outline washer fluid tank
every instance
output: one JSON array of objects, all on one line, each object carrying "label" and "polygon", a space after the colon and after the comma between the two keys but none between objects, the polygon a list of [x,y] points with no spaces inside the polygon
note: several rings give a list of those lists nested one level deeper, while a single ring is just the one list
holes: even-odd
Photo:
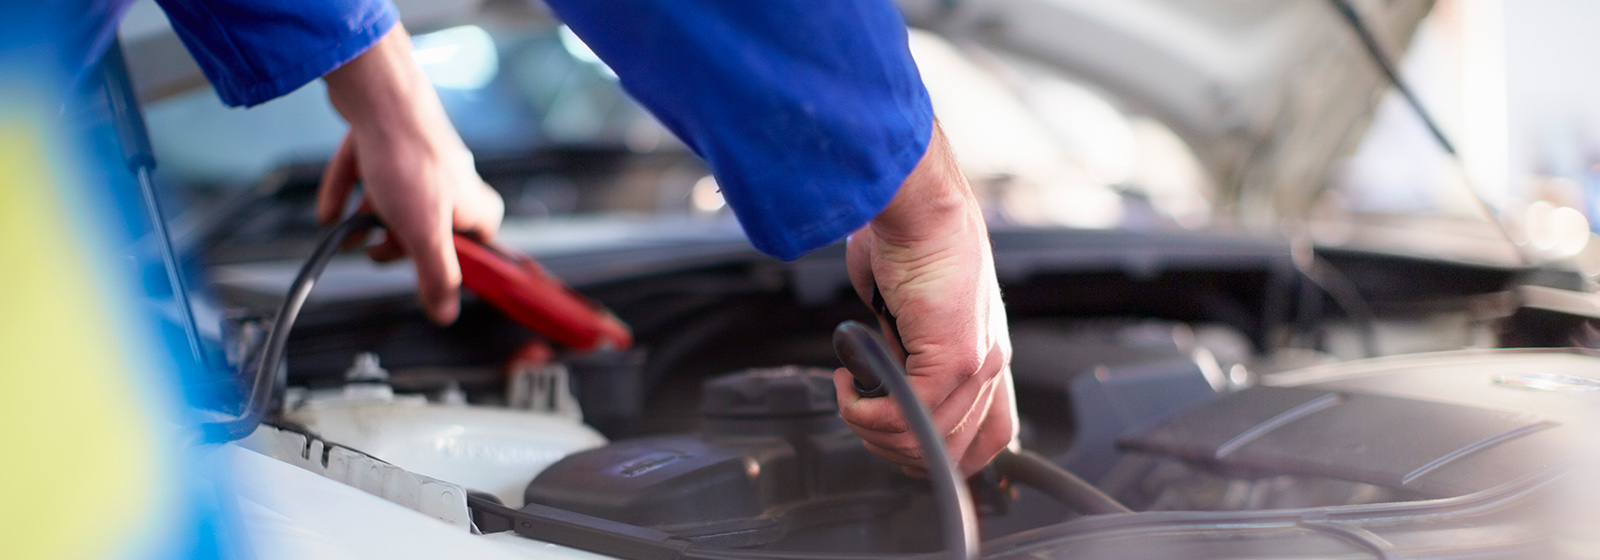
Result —
[{"label": "washer fluid tank", "polygon": [[395,395],[386,383],[387,374],[358,359],[359,376],[349,375],[345,388],[311,393],[284,415],[284,420],[299,425],[327,441],[358,450],[412,472],[459,484],[470,490],[491,493],[510,507],[521,507],[526,481],[569,454],[605,445],[606,438],[573,418],[522,410],[454,404],[433,404],[420,395]]}]

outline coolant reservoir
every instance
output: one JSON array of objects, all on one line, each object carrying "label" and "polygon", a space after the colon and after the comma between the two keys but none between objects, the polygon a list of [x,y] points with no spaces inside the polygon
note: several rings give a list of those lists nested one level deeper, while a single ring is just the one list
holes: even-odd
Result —
[{"label": "coolant reservoir", "polygon": [[526,483],[553,463],[573,453],[605,445],[605,438],[575,418],[525,410],[430,403],[422,396],[392,394],[383,375],[368,370],[359,376],[349,376],[351,383],[340,390],[310,395],[283,416],[286,421],[303,427],[324,440],[363,452],[413,472],[461,485],[470,490],[491,493],[510,507],[521,507]]}]

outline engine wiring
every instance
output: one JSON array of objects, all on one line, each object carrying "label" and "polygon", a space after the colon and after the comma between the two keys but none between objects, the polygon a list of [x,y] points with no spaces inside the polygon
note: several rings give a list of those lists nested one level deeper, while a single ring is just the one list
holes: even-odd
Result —
[{"label": "engine wiring", "polygon": [[312,254],[302,266],[293,281],[267,334],[265,343],[258,360],[246,359],[241,367],[240,376],[252,378],[243,409],[236,418],[203,423],[200,427],[204,440],[214,442],[234,441],[250,435],[261,423],[269,407],[278,395],[278,388],[286,383],[286,371],[283,367],[289,335],[315,284],[328,264],[338,252],[343,241],[351,236],[382,224],[375,216],[362,214],[346,219],[324,234]]}]

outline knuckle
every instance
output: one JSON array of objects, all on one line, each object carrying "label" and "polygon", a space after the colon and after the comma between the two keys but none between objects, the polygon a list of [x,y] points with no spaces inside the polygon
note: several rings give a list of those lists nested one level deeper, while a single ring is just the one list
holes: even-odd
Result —
[{"label": "knuckle", "polygon": [[874,431],[890,434],[905,434],[909,433],[909,427],[904,418],[893,411],[885,409],[882,414],[868,414],[857,418],[855,423]]},{"label": "knuckle", "polygon": [[897,412],[887,416],[882,423],[884,430],[898,434],[903,434],[914,439],[910,431],[910,427],[907,420],[903,415]]},{"label": "knuckle", "polygon": [[965,381],[980,374],[984,364],[983,356],[975,353],[963,353],[959,356],[955,357],[951,365],[951,370],[959,380]]},{"label": "knuckle", "polygon": [[969,411],[966,416],[959,419],[944,432],[944,437],[947,442],[957,437],[975,425],[977,420],[975,417],[978,413],[974,411]]},{"label": "knuckle", "polygon": [[899,435],[874,434],[870,437],[864,438],[868,445],[883,454],[891,454],[905,459],[918,460],[922,459],[922,451],[915,440],[908,440]]},{"label": "knuckle", "polygon": [[888,439],[883,447],[901,454],[909,458],[916,459],[921,459],[923,455],[919,443],[913,438],[907,438],[902,435],[898,435]]},{"label": "knuckle", "polygon": [[898,464],[907,465],[919,465],[921,462],[921,458],[912,456],[900,451],[879,446],[867,442],[866,447],[870,452]]},{"label": "knuckle", "polygon": [[841,411],[841,415],[847,423],[867,431],[888,434],[899,434],[907,432],[907,427],[904,420],[892,414],[883,413],[879,410],[867,411],[854,406]]},{"label": "knuckle", "polygon": [[1001,372],[1005,369],[1004,362],[1000,362],[990,361],[985,364],[976,374],[982,382],[988,383],[993,381],[1000,376]]}]

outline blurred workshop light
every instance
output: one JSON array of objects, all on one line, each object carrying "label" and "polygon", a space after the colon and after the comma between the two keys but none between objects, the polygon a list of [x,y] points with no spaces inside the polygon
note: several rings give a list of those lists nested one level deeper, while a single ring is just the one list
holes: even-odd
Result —
[{"label": "blurred workshop light", "polygon": [[1600,235],[1590,233],[1585,248],[1576,255],[1574,260],[1580,271],[1591,280],[1600,279],[1600,241]]},{"label": "blurred workshop light", "polygon": [[[1114,227],[1121,223],[1126,213],[1121,199],[1106,181],[1109,175],[1127,176],[1129,164],[1131,156],[1116,148],[1104,170],[1092,171],[1096,142],[1070,146],[1025,101],[1023,92],[1010,87],[996,75],[1008,75],[1007,63],[984,50],[960,48],[936,34],[912,29],[909,35],[909,48],[919,68],[941,126],[981,200],[988,199],[998,202],[1006,218],[1019,224],[1095,228]],[[1094,114],[1098,127],[1115,128],[1116,111],[1089,94],[1074,96],[1073,86],[1065,84],[1055,93],[1069,97],[1068,102],[1088,100],[1088,108],[1076,105],[1059,109],[1067,115]],[[1133,142],[1122,135],[1124,147]],[[1063,101],[1047,94],[1051,103]]]},{"label": "blurred workshop light", "polygon": [[[1033,188],[1022,188],[1010,189],[1003,193],[1001,203],[1010,217],[1018,223],[1029,225],[1053,225],[1077,228],[1102,229],[1115,227],[1122,222],[1126,210],[1120,197],[1109,189],[1093,184],[1086,178],[1081,178],[1074,184],[1070,181]],[[1062,173],[1070,173],[1075,171],[1067,167]]]},{"label": "blurred workshop light", "polygon": [[1136,141],[1136,148],[1130,172],[1124,180],[1123,188],[1129,191],[1142,193],[1156,210],[1184,228],[1195,229],[1209,225],[1212,215],[1212,200],[1215,190],[1204,167],[1187,143],[1168,127],[1159,121],[1146,117],[1130,118],[1129,127]]},{"label": "blurred workshop light", "polygon": [[1114,185],[1126,182],[1132,173],[1138,154],[1138,142],[1128,118],[1101,96],[1083,87],[1055,77],[1043,78],[1027,92],[1029,104],[1072,153],[1080,154],[1091,177],[1102,184]]},{"label": "blurred workshop light", "polygon": [[1555,242],[1555,233],[1552,227],[1553,221],[1551,217],[1555,207],[1547,201],[1535,201],[1527,206],[1523,221],[1525,229],[1525,234],[1531,246],[1541,251],[1548,251],[1554,248]]},{"label": "blurred workshop light", "polygon": [[1508,86],[1508,55],[1506,10],[1509,0],[1456,0],[1443,9],[1458,13],[1456,34],[1460,75],[1458,115],[1453,118],[1459,123],[1458,142],[1463,170],[1481,196],[1493,203],[1499,203],[1511,195],[1511,160],[1510,102]]},{"label": "blurred workshop light", "polygon": [[613,70],[603,62],[601,58],[566,25],[561,25],[558,29],[558,35],[563,48],[574,58],[580,61],[598,66],[606,76],[615,79],[617,76]]},{"label": "blurred workshop light", "polygon": [[1556,206],[1546,201],[1537,201],[1528,205],[1523,221],[1529,245],[1553,258],[1563,258],[1577,255],[1583,251],[1588,244],[1590,237],[1588,220],[1577,210],[1567,206]]},{"label": "blurred workshop light", "polygon": [[697,212],[707,214],[714,213],[725,207],[726,203],[716,179],[711,175],[706,175],[694,184],[690,193],[691,204]]},{"label": "blurred workshop light", "polygon": [[1588,243],[1590,234],[1588,221],[1579,210],[1566,206],[1557,208],[1552,214],[1553,225],[1556,235],[1556,242],[1553,250],[1559,257],[1567,257],[1576,255],[1582,252]]},{"label": "blurred workshop light", "polygon": [[483,28],[473,25],[454,27],[412,37],[414,58],[434,86],[440,88],[469,90],[480,89],[489,83],[498,73],[499,63],[497,49],[491,36]]}]

